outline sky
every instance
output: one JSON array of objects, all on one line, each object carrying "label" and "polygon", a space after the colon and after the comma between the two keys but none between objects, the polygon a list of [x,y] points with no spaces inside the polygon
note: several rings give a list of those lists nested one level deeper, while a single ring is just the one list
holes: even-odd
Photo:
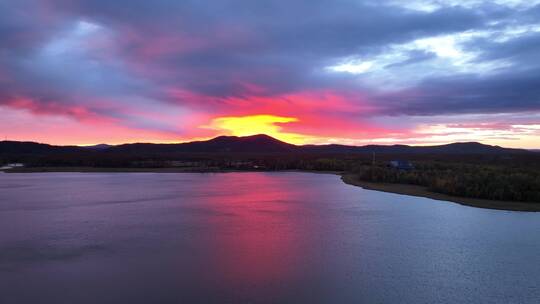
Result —
[{"label": "sky", "polygon": [[0,135],[2,139],[34,141],[62,145],[81,145],[145,142],[167,143],[209,139],[221,135],[241,136],[264,133],[294,144],[398,144],[427,145],[471,141],[509,147],[540,148],[540,0],[418,0],[404,1],[314,0],[272,1],[260,0],[194,1],[152,0],[0,0]]}]

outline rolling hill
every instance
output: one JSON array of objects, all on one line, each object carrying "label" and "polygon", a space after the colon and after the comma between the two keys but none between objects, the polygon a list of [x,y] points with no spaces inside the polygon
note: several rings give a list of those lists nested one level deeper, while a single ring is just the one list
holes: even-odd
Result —
[{"label": "rolling hill", "polygon": [[80,152],[93,153],[150,154],[173,153],[237,153],[242,154],[247,153],[266,154],[287,153],[343,154],[358,153],[399,154],[498,154],[535,153],[522,149],[512,149],[472,142],[454,143],[444,145],[426,146],[391,145],[369,145],[363,146],[331,145],[307,145],[299,146],[283,142],[264,134],[244,137],[228,136],[221,136],[205,141],[198,141],[174,144],[162,144],[142,143],[126,144],[114,146],[100,145],[98,147],[56,146],[31,142],[0,141],[0,154],[49,154],[76,153]]}]

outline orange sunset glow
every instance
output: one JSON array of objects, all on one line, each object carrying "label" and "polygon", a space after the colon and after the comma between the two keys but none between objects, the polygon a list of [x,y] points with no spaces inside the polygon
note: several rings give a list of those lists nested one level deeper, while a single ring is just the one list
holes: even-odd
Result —
[{"label": "orange sunset glow", "polygon": [[309,141],[312,137],[306,135],[284,132],[281,124],[285,124],[295,122],[299,122],[299,119],[291,117],[286,117],[270,115],[250,115],[252,116],[232,117],[221,117],[213,119],[207,128],[221,132],[228,135],[239,136],[246,136],[260,134],[265,134],[286,142],[296,144],[303,144]]}]

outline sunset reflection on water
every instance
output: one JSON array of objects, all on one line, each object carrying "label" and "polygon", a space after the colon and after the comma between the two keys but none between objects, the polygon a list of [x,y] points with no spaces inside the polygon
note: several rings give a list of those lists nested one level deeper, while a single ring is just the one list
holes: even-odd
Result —
[{"label": "sunset reflection on water", "polygon": [[[307,221],[300,216],[309,206],[309,202],[302,203],[304,189],[299,189],[296,185],[286,181],[277,179],[270,175],[260,174],[254,174],[246,178],[239,178],[232,175],[225,181],[221,179],[212,179],[207,186],[218,193],[228,193],[227,195],[215,196],[210,197],[207,202],[211,208],[232,216],[220,218],[213,228],[207,239],[214,247],[214,259],[211,263],[215,272],[211,279],[220,278],[233,289],[241,286],[275,284],[287,281],[300,279],[304,273],[302,267],[294,267],[302,264],[302,260],[311,249],[307,234],[317,234],[321,226],[311,221]],[[236,186],[231,190],[231,181]]]},{"label": "sunset reflection on water", "polygon": [[540,231],[540,214],[486,210],[422,198],[370,191],[344,184],[337,176],[327,174],[253,172],[217,174],[85,173],[3,174],[0,179],[0,303],[108,304],[244,303],[436,303],[536,303],[540,295],[538,257],[540,246],[537,235],[523,231]]}]

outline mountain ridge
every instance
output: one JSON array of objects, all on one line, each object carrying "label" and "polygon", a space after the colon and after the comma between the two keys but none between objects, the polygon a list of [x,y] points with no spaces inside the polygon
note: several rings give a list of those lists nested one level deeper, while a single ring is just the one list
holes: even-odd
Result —
[{"label": "mountain ridge", "polygon": [[258,134],[244,137],[232,136],[219,136],[208,140],[169,144],[153,143],[133,143],[117,145],[107,145],[103,144],[89,147],[69,146],[58,146],[34,142],[0,141],[0,153],[44,154],[59,153],[91,152],[124,153],[334,153],[339,154],[352,153],[425,154],[429,153],[440,154],[491,154],[514,153],[536,153],[529,150],[509,148],[484,144],[477,142],[458,142],[440,145],[426,146],[415,146],[398,144],[394,145],[374,145],[354,146],[337,144],[315,145],[296,145],[284,142],[264,134]]}]

